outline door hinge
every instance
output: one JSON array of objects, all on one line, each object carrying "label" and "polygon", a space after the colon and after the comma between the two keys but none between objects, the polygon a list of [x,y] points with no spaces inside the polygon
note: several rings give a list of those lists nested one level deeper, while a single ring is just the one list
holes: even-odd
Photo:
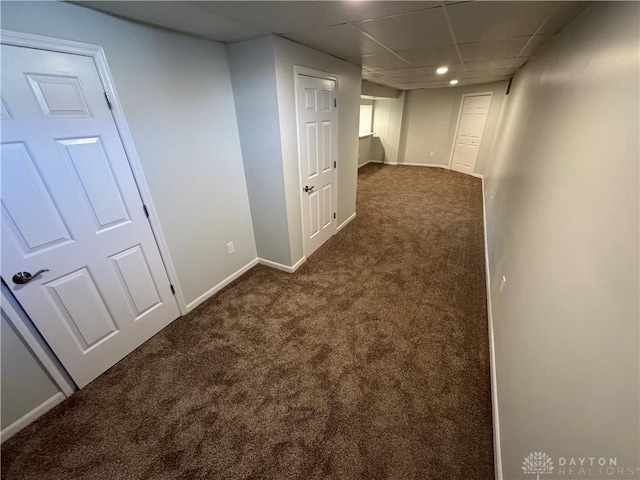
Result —
[{"label": "door hinge", "polygon": [[144,213],[147,218],[149,218],[149,213],[147,208],[146,205],[143,204],[142,206]]},{"label": "door hinge", "polygon": [[337,108],[337,100],[338,99],[334,98],[334,108]]},{"label": "door hinge", "polygon": [[337,217],[337,215],[335,211],[333,214],[333,218],[336,219]]},{"label": "door hinge", "polygon": [[335,160],[333,163],[333,167],[336,168],[337,167],[337,163]]},{"label": "door hinge", "polygon": [[175,289],[173,285],[170,285],[170,289],[172,294],[174,295],[176,294]]},{"label": "door hinge", "polygon": [[113,110],[113,107],[108,93],[106,92],[104,92],[104,95],[109,109],[112,110]]}]

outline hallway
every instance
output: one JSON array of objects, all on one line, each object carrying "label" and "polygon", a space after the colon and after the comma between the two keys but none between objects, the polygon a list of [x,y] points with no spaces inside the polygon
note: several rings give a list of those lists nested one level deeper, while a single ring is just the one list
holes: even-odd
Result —
[{"label": "hallway", "polygon": [[442,169],[368,164],[359,171],[357,218],[322,247],[293,275],[258,265],[187,316],[180,318],[91,384],[1,446],[3,479],[64,479],[201,478],[214,479],[413,479],[482,480],[494,478],[483,238],[481,180]]}]

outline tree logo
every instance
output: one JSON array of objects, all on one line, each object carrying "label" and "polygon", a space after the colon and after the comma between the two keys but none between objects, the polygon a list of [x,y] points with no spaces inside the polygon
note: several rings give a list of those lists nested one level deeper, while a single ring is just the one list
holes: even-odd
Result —
[{"label": "tree logo", "polygon": [[545,452],[533,452],[524,458],[522,469],[525,474],[536,474],[536,480],[540,480],[540,475],[552,474],[554,467],[551,457],[550,458]]}]

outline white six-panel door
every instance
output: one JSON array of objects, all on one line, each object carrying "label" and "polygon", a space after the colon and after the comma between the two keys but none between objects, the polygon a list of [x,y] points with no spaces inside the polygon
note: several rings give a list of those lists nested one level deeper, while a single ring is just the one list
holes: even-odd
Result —
[{"label": "white six-panel door", "polygon": [[[180,315],[128,161],[105,97],[103,87],[91,57],[2,45],[2,111],[1,204],[2,229],[1,272],[4,280],[77,384],[83,387]],[[43,269],[47,270],[26,284],[17,284],[11,278],[18,272],[25,271],[34,274]]]},{"label": "white six-panel door", "polygon": [[304,249],[306,257],[310,255],[335,233],[336,223],[334,216],[336,210],[335,199],[335,172],[337,157],[337,110],[335,105],[336,93],[336,81],[332,79],[318,78],[298,73],[297,79],[298,113],[298,131],[302,188],[307,190],[302,195]]},{"label": "white six-panel door", "polygon": [[464,96],[456,134],[451,164],[451,169],[463,173],[472,174],[474,170],[491,102],[491,94],[481,94]]}]

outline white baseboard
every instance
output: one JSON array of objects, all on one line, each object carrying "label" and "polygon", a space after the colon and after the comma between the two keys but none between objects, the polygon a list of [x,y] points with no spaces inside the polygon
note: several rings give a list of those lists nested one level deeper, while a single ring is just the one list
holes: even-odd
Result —
[{"label": "white baseboard", "polygon": [[292,266],[288,266],[280,263],[271,261],[266,259],[258,258],[258,263],[263,265],[283,271],[289,273],[293,273],[306,261],[306,257],[303,256],[301,259]]},{"label": "white baseboard", "polygon": [[64,401],[67,397],[61,392],[59,392],[54,395],[38,406],[5,428],[0,433],[1,443],[7,440],[24,428],[46,413],[54,407]]},{"label": "white baseboard", "polygon": [[360,165],[358,165],[358,169],[362,167],[371,163],[383,164],[383,161],[377,160],[368,160],[368,161]]},{"label": "white baseboard", "polygon": [[[447,165],[437,164],[415,163],[396,162],[394,163],[386,163],[390,165],[407,166],[415,166],[426,167],[439,168],[447,170],[450,170],[450,167]],[[470,173],[471,176],[482,179],[484,175],[477,173]]]},{"label": "white baseboard", "polygon": [[416,163],[407,163],[401,162],[403,163],[398,163],[398,165],[403,166],[412,166],[429,167],[440,168],[444,169],[449,170],[449,166],[448,165],[436,164]]},{"label": "white baseboard", "polygon": [[336,234],[339,232],[351,222],[356,216],[356,212],[355,212],[336,228]]},{"label": "white baseboard", "polygon": [[384,161],[383,164],[388,165],[398,165],[398,162],[390,162]]},{"label": "white baseboard", "polygon": [[495,346],[491,299],[491,291],[488,246],[486,203],[485,180],[483,176],[482,178],[483,213],[484,247],[486,283],[487,305],[489,337],[490,357],[490,372],[491,384],[492,406],[493,429],[494,449],[494,460],[495,476],[496,480],[503,480],[499,416],[498,405],[497,382],[496,369]]},{"label": "white baseboard", "polygon": [[258,264],[258,259],[256,258],[223,280],[215,286],[191,302],[186,305],[187,309],[187,313],[191,311],[202,303],[207,300],[224,287]]}]

